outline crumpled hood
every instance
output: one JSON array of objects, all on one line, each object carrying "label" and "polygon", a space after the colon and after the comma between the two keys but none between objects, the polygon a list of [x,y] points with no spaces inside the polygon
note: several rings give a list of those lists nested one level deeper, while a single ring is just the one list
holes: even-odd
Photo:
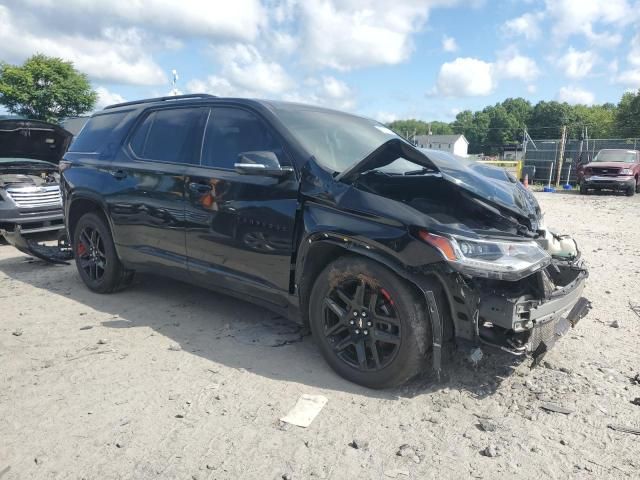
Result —
[{"label": "crumpled hood", "polygon": [[406,159],[411,162],[440,173],[444,179],[470,193],[481,202],[500,209],[505,209],[517,216],[523,217],[530,222],[533,230],[537,229],[541,221],[541,211],[538,203],[533,194],[503,169],[475,162],[441,151],[421,149],[417,149],[405,141],[396,138],[386,142],[361,161],[353,165],[348,169],[336,176],[336,180],[351,183],[362,173],[370,170],[388,165],[400,158]]},{"label": "crumpled hood", "polygon": [[61,160],[69,145],[73,134],[57,125],[35,120],[0,120],[0,158],[24,158],[41,160],[56,164]]}]

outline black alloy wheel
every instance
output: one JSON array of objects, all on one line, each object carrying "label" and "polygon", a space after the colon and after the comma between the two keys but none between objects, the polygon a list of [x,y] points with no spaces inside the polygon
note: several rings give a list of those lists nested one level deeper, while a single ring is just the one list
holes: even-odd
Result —
[{"label": "black alloy wheel", "polygon": [[393,360],[402,344],[401,324],[389,293],[384,289],[367,284],[363,279],[351,278],[333,287],[325,297],[323,302],[324,334],[335,353],[342,361],[361,371],[374,371],[387,367]]},{"label": "black alloy wheel", "polygon": [[350,381],[371,388],[387,388],[400,385],[424,370],[430,353],[431,341],[431,328],[429,314],[419,290],[383,265],[370,259],[352,255],[346,255],[333,261],[317,276],[308,298],[309,324],[314,338],[325,360],[339,375]]},{"label": "black alloy wheel", "polygon": [[78,259],[79,267],[83,269],[90,280],[97,282],[101,280],[104,275],[108,264],[108,260],[106,256],[104,242],[100,234],[97,229],[87,226],[80,231],[79,238],[79,242],[76,246],[76,254]]},{"label": "black alloy wheel", "polygon": [[72,243],[76,266],[81,278],[87,287],[96,293],[111,293],[128,286],[133,278],[134,272],[125,268],[118,257],[109,227],[105,217],[97,212],[88,212],[81,217],[73,229],[73,239]]}]

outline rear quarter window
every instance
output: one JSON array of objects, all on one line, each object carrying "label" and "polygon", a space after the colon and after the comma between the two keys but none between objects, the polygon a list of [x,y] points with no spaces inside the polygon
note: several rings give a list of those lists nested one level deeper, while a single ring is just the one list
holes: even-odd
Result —
[{"label": "rear quarter window", "polygon": [[115,112],[113,113],[101,114],[93,116],[82,129],[69,148],[69,152],[88,153],[98,153],[103,151],[107,144],[111,134],[129,112]]}]

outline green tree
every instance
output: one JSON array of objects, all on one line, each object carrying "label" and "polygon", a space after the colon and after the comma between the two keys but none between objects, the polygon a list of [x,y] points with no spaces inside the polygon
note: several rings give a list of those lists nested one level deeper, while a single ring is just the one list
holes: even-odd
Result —
[{"label": "green tree", "polygon": [[558,138],[561,136],[562,126],[570,124],[574,116],[570,104],[553,101],[546,102],[542,101],[533,107],[529,124],[527,125],[530,135],[534,138]]},{"label": "green tree", "polygon": [[588,127],[589,138],[612,138],[617,134],[615,125],[616,113],[616,108],[614,104],[608,104],[589,106],[579,105],[573,106],[573,115],[575,123],[570,129],[570,135],[575,138],[579,138],[583,130],[584,126]]},{"label": "green tree", "polygon": [[522,125],[514,114],[510,113],[503,105],[498,105],[494,107],[490,107],[484,110],[490,118],[487,136],[487,140],[494,150],[501,145],[511,144],[517,142],[520,136]]},{"label": "green tree", "polygon": [[9,112],[30,118],[54,122],[66,117],[77,116],[92,110],[97,99],[97,93],[92,90],[86,75],[77,71],[71,63],[58,58],[38,54],[28,58],[22,66],[0,63],[0,105],[4,105]]},{"label": "green tree", "polygon": [[640,89],[636,93],[628,92],[623,95],[618,106],[615,118],[615,124],[618,135],[629,138],[634,137],[640,137]]}]

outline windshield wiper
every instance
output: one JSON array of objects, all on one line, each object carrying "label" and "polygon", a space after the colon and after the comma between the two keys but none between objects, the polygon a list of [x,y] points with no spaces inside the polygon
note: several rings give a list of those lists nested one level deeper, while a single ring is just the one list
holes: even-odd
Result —
[{"label": "windshield wiper", "polygon": [[422,175],[428,173],[434,173],[437,171],[435,170],[427,167],[423,167],[423,168],[416,170],[407,171],[402,174],[406,176],[413,175]]}]

